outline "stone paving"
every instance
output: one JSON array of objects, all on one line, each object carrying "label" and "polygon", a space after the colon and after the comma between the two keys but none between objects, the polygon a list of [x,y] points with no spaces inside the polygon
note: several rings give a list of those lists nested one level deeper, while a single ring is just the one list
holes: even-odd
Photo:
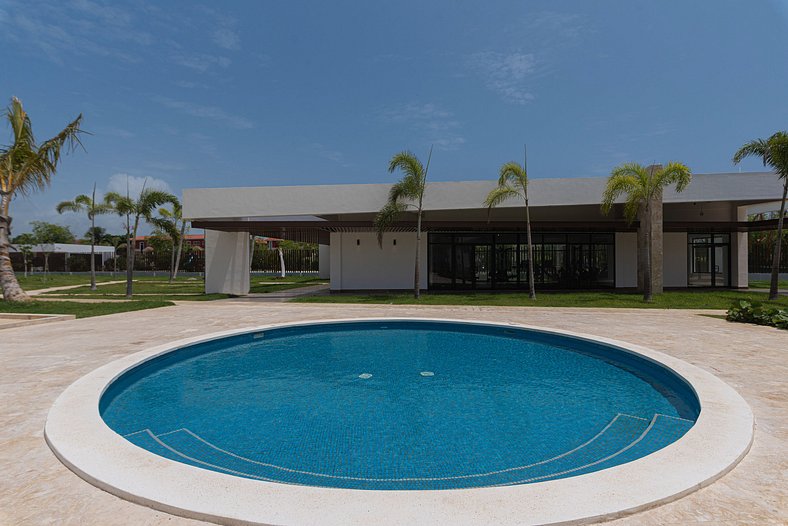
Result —
[{"label": "stone paving", "polygon": [[272,303],[235,299],[210,302],[181,303],[171,307],[3,330],[0,344],[0,525],[34,524],[147,525],[198,523],[133,504],[91,486],[60,464],[44,443],[43,430],[46,415],[55,398],[75,379],[116,358],[165,342],[227,329],[306,319],[393,316],[420,316],[517,322],[599,335],[644,345],[678,357],[712,372],[738,390],[751,406],[758,422],[751,452],[733,471],[712,485],[675,502],[610,523],[617,525],[735,525],[788,524],[788,331],[725,322],[708,311],[538,308],[327,305]]}]

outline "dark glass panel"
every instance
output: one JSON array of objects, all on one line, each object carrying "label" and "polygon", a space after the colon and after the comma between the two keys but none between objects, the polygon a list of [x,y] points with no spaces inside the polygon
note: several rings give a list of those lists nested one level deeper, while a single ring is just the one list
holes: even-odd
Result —
[{"label": "dark glass panel", "polygon": [[429,279],[429,284],[438,288],[446,288],[451,286],[453,281],[452,268],[452,245],[448,244],[431,244],[429,252],[429,266],[430,270]]}]

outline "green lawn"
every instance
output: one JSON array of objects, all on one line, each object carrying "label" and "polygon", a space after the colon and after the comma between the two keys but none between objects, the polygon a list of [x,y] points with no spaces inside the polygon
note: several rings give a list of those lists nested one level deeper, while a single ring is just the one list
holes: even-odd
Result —
[{"label": "green lawn", "polygon": [[[178,278],[174,283],[169,283],[167,276],[161,277],[140,276],[135,278],[133,289],[134,298],[138,300],[151,301],[170,301],[177,300],[200,301],[207,301],[228,298],[227,294],[213,294],[207,295],[203,293],[204,285],[202,278],[188,277]],[[69,299],[76,298],[114,300],[125,300],[125,282],[106,285],[100,285],[96,291],[91,291],[89,285],[77,288],[44,293],[47,297]]]},{"label": "green lawn", "polygon": [[527,292],[507,293],[423,293],[420,300],[415,300],[411,293],[373,294],[365,295],[336,294],[295,298],[291,301],[307,303],[335,303],[455,305],[493,306],[579,307],[598,308],[713,309],[727,309],[736,300],[746,299],[779,305],[788,306],[788,297],[784,297],[775,302],[767,302],[767,294],[763,293],[730,291],[699,291],[671,291],[655,296],[652,303],[643,303],[641,294],[614,292],[538,292],[536,301],[529,300]]},{"label": "green lawn", "polygon": [[252,275],[250,283],[250,292],[255,293],[265,293],[274,292],[328,283],[328,281],[316,277],[312,275],[308,276],[287,276],[284,278],[272,276],[256,276]]},{"label": "green lawn", "polygon": [[[769,289],[770,287],[770,280],[752,280],[748,282],[750,288],[754,288]],[[788,280],[779,280],[778,283],[779,290],[788,289]]]},{"label": "green lawn", "polygon": [[[134,298],[142,300],[183,301],[206,301],[229,298],[228,294],[204,294],[204,283],[202,278],[185,277],[176,279],[171,285],[166,277],[152,277],[142,276],[135,279],[133,288]],[[308,286],[327,282],[312,276],[288,276],[284,278],[269,276],[252,276],[250,284],[250,292],[257,293],[275,292]],[[81,298],[115,300],[125,299],[125,283],[107,285],[100,285],[96,291],[91,291],[88,285],[77,288],[45,293],[48,297],[65,298]]]},{"label": "green lawn", "polygon": [[81,318],[163,307],[174,305],[167,301],[142,300],[144,301],[115,302],[83,303],[64,301],[36,301],[25,303],[11,303],[0,300],[0,313],[25,313],[48,314],[74,314],[77,318]]},{"label": "green lawn", "polygon": [[[89,285],[91,277],[87,274],[53,274],[45,275],[40,273],[30,274],[26,278],[21,272],[17,272],[16,277],[21,287],[27,291],[60,286],[67,286],[84,284]],[[126,276],[119,273],[114,277],[107,275],[97,275],[97,283],[124,279]]]}]

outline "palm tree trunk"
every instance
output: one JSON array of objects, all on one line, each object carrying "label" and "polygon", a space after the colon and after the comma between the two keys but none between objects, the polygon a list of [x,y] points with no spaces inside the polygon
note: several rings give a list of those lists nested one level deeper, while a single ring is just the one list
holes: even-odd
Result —
[{"label": "palm tree trunk", "polygon": [[127,244],[127,269],[126,298],[131,299],[133,295],[133,269],[135,257],[135,252],[134,241],[136,237],[139,221],[139,215],[136,215],[133,231],[129,229],[129,238]]},{"label": "palm tree trunk", "polygon": [[783,232],[784,218],[786,206],[786,198],[788,195],[788,177],[786,177],[782,198],[778,221],[777,232],[777,237],[775,243],[771,273],[771,279],[769,297],[770,301],[778,299],[779,293],[779,273],[781,257],[781,250],[783,238]]},{"label": "palm tree trunk", "polygon": [[97,289],[96,285],[95,264],[95,214],[91,214],[91,241],[90,270],[91,274],[90,283],[90,291],[96,291]]},{"label": "palm tree trunk", "polygon": [[528,261],[529,296],[529,299],[534,300],[536,299],[533,264],[533,251],[531,227],[527,185],[526,183],[524,191],[526,219],[527,239]]},{"label": "palm tree trunk", "polygon": [[417,226],[416,237],[415,258],[414,281],[414,298],[418,300],[420,297],[420,255],[421,233],[422,211],[420,199],[418,214],[417,212]]},{"label": "palm tree trunk", "polygon": [[177,278],[177,274],[179,269],[180,262],[182,253],[183,243],[186,227],[186,223],[182,219],[182,223],[181,227],[179,240],[173,274],[173,280]]},{"label": "palm tree trunk", "polygon": [[650,207],[647,202],[645,209],[644,220],[646,232],[645,263],[644,261],[644,302],[652,302],[652,252],[651,248],[652,237],[650,211]]},{"label": "palm tree trunk", "polygon": [[8,214],[10,202],[10,195],[3,193],[1,197],[0,208],[0,289],[2,290],[3,298],[7,301],[20,302],[31,301],[31,299],[20,286],[16,278],[11,264],[10,255],[10,241],[9,239],[11,219]]},{"label": "palm tree trunk", "polygon": [[173,283],[174,275],[175,258],[176,244],[173,239],[173,241],[171,244],[171,257],[168,282],[171,284]]}]

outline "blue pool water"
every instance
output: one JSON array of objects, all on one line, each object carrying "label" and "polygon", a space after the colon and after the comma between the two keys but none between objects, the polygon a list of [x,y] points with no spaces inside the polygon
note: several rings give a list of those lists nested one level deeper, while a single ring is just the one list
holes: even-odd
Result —
[{"label": "blue pool water", "polygon": [[275,329],[201,343],[160,356],[125,373],[108,388],[100,401],[100,412],[106,423],[129,441],[160,456],[202,468],[255,479],[297,484],[360,489],[446,489],[530,483],[578,475],[628,462],[662,448],[681,437],[694,423],[701,409],[691,388],[673,373],[642,358],[610,346],[569,337],[521,329],[462,323],[414,321],[328,323]]}]

